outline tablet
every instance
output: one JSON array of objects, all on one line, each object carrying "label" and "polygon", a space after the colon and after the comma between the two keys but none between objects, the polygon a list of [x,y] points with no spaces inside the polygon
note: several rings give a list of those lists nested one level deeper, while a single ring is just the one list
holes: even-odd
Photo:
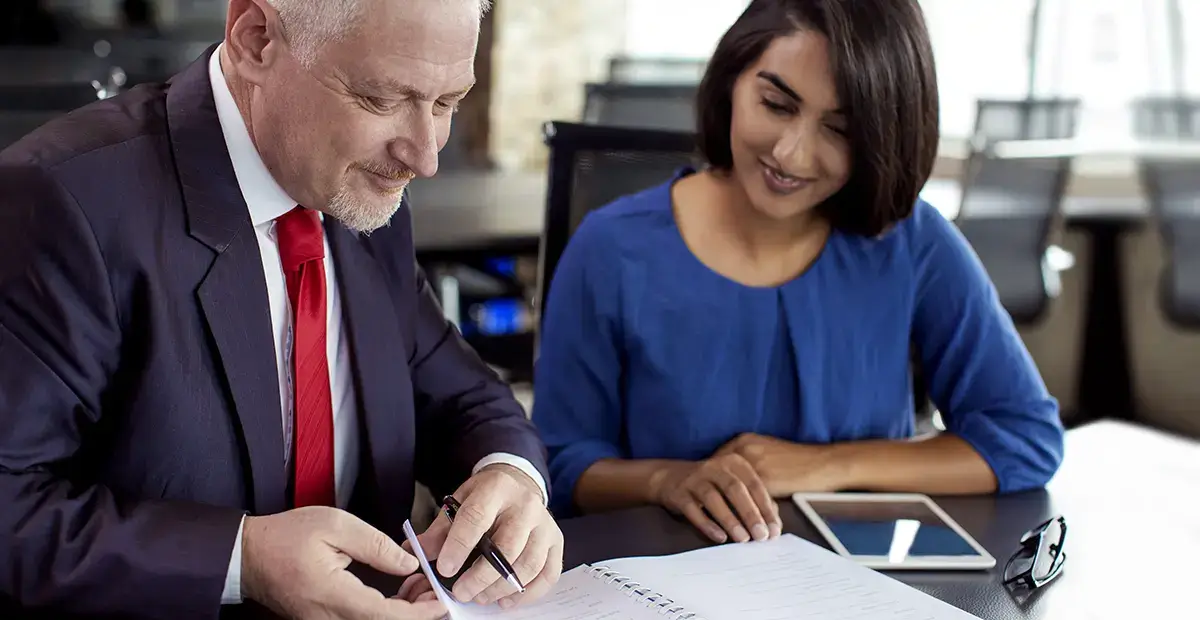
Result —
[{"label": "tablet", "polygon": [[905,569],[983,570],[995,567],[996,560],[928,496],[919,494],[823,493],[797,493],[792,499],[813,524],[836,553],[871,568],[884,570]]}]

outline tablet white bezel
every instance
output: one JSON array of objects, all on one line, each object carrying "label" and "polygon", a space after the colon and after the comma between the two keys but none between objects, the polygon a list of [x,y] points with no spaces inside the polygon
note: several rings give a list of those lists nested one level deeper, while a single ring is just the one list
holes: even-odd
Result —
[{"label": "tablet white bezel", "polygon": [[[792,496],[793,501],[825,539],[836,553],[870,568],[881,570],[984,570],[993,568],[996,564],[995,558],[927,495],[910,493],[797,493]],[[887,556],[859,555],[851,554],[832,531],[817,511],[809,504],[808,500],[834,502],[923,503],[976,551],[976,556],[931,556],[909,557],[898,563],[890,561]]]}]

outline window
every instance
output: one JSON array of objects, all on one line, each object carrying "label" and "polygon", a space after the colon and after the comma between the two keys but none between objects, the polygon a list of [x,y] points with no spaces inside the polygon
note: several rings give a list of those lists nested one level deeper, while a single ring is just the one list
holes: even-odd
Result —
[{"label": "window", "polygon": [[[1191,61],[1178,68],[1172,68],[1170,0],[1042,0],[1032,96],[1078,97],[1084,102],[1079,128],[1080,135],[1100,140],[1129,138],[1130,130],[1129,101],[1140,96],[1173,94],[1175,75],[1185,76],[1184,90],[1200,95],[1200,76],[1186,68],[1200,66],[1200,50],[1184,49],[1183,58]],[[1030,93],[1028,51],[1034,0],[921,0],[928,22],[938,64],[944,136],[968,136],[973,123],[975,99],[987,97],[1023,97]],[[1184,19],[1175,21],[1183,41],[1200,37],[1200,0],[1179,0]]]},{"label": "window", "polygon": [[[1186,94],[1193,97],[1200,97],[1200,0],[1180,0],[1180,24],[1179,33],[1181,40],[1181,55],[1182,65],[1178,70],[1183,77],[1183,87]],[[1167,19],[1176,19],[1169,15]]]},{"label": "window", "polygon": [[627,0],[627,27],[625,52],[628,56],[651,58],[708,58],[723,34],[747,6],[748,0],[641,0]]},{"label": "window", "polygon": [[[1026,44],[1029,18],[1033,0],[922,0],[937,58],[943,106],[943,131],[953,135],[966,136],[973,124],[975,99],[980,96],[1021,97],[1026,87]],[[749,0],[708,0],[702,4],[691,0],[627,0],[627,26],[625,52],[628,56],[650,58],[707,58],[724,32],[747,6]]]},{"label": "window", "polygon": [[[1172,70],[1170,0],[1041,0],[1033,96],[1065,96],[1083,98],[1084,110],[1079,133],[1095,138],[1127,137],[1129,129],[1128,101],[1137,96],[1172,94],[1177,76],[1186,92],[1200,97],[1200,44],[1187,45],[1186,41],[1200,41],[1200,0],[1178,0],[1183,19],[1178,20],[1184,66]],[[938,68],[943,136],[968,137],[973,125],[977,98],[1023,98],[1030,92],[1029,45],[1035,0],[919,0],[926,16]],[[627,0],[626,55],[653,58],[707,58],[723,33],[746,6],[748,0]]]},{"label": "window", "polygon": [[1033,0],[921,0],[934,50],[937,67],[941,108],[941,128],[944,136],[965,137],[969,135],[974,123],[976,100],[980,98],[1022,98],[1027,88],[1028,73],[1027,48]]}]

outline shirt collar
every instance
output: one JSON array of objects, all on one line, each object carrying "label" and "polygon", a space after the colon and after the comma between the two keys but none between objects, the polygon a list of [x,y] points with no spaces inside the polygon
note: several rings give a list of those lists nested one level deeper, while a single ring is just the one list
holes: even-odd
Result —
[{"label": "shirt collar", "polygon": [[256,227],[270,222],[290,211],[297,206],[297,202],[289,197],[267,169],[252,141],[247,128],[230,90],[220,65],[221,44],[212,54],[209,61],[209,75],[219,120],[235,174],[243,197],[248,207],[252,224]]}]

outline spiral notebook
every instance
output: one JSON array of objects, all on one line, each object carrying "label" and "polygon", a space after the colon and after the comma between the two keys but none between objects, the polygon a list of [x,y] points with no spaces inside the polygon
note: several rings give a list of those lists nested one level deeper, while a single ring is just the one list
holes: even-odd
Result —
[{"label": "spiral notebook", "polygon": [[[669,556],[626,558],[577,567],[564,573],[554,589],[537,602],[504,611],[496,605],[483,606],[459,603],[433,579],[435,592],[447,607],[451,620],[498,618],[502,620],[760,620],[968,620],[976,617],[885,575],[859,565],[792,534],[769,541],[721,545]],[[409,524],[404,527],[425,572],[432,576],[432,569]]]}]

